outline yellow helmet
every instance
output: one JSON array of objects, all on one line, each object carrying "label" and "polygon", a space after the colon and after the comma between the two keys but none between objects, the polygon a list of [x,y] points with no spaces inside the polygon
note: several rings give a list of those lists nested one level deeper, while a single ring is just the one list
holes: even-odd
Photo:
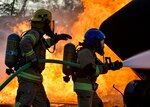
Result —
[{"label": "yellow helmet", "polygon": [[36,11],[34,15],[31,19],[31,21],[35,21],[40,22],[38,21],[43,22],[48,21],[48,24],[52,19],[52,15],[50,11],[44,9],[40,9]]}]

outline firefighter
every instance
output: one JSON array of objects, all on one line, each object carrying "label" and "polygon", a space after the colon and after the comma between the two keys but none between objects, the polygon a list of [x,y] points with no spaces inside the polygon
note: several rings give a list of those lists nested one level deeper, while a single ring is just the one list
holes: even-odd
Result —
[{"label": "firefighter", "polygon": [[[43,80],[42,74],[41,74],[45,67],[45,63],[38,63],[38,59],[45,59],[46,49],[47,49],[53,45],[54,45],[60,40],[66,40],[71,39],[71,36],[66,34],[54,34],[51,27],[50,28],[50,24],[52,21],[52,15],[50,11],[44,9],[40,9],[38,10],[37,10],[31,19],[31,29],[25,33],[23,37],[20,42],[20,48],[22,56],[19,62],[18,66],[21,66],[29,62],[32,62],[32,64],[29,68],[22,72],[18,75],[18,81],[19,85],[18,87],[15,105],[15,107],[50,107],[50,103],[48,99],[42,83],[42,78]],[[50,37],[46,39],[44,39],[43,35],[45,34]],[[15,69],[17,70],[18,68],[16,67]]]},{"label": "firefighter", "polygon": [[104,55],[104,44],[105,36],[100,30],[95,28],[91,28],[85,33],[84,40],[82,43],[79,43],[80,47],[81,46],[77,51],[77,64],[78,62],[81,66],[81,69],[77,69],[79,70],[75,72],[76,74],[74,81],[74,91],[76,92],[78,101],[78,107],[103,107],[103,104],[101,98],[97,95],[96,91],[98,87],[98,85],[96,82],[96,80],[99,75],[99,74],[103,74],[107,73],[109,69],[116,70],[121,68],[122,67],[122,63],[118,61],[118,60],[110,64],[105,64],[99,60],[96,56],[96,52],[97,53],[102,56]]}]

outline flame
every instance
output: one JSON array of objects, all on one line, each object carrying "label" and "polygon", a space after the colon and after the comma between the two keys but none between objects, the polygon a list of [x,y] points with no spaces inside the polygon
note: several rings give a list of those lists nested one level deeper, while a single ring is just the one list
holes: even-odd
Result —
[{"label": "flame", "polygon": [[12,30],[20,35],[23,34],[21,33],[26,31],[30,28],[30,24],[29,21],[24,21],[21,23],[15,24],[17,25],[13,27]]},{"label": "flame", "polygon": [[[76,46],[77,45],[79,41],[83,40],[84,33],[90,28],[94,27],[99,28],[100,24],[107,18],[118,10],[129,2],[131,0],[82,0],[83,6],[84,4],[84,9],[83,13],[79,14],[78,19],[70,28],[73,39],[66,42],[73,42]],[[45,69],[42,74],[44,78],[43,83],[47,94],[50,101],[53,102],[70,102],[77,103],[77,97],[75,93],[73,91],[73,84],[71,80],[68,84],[63,81],[62,66],[62,65],[57,64],[47,63]],[[110,71],[106,74],[102,75],[99,76],[97,82],[99,85],[97,92],[104,102],[110,102],[112,106],[116,104],[116,102],[121,105],[123,105],[122,98],[122,97],[117,91],[112,88],[113,84],[116,84],[116,87],[122,92],[129,81],[134,79],[138,79],[138,77],[134,74],[132,70],[128,68],[123,68],[120,70],[114,71]],[[15,78],[11,83],[9,83],[7,87],[1,91],[0,99],[0,103],[14,103],[16,94],[17,86],[17,82]],[[63,54],[63,47],[66,41],[60,41],[56,46],[56,51],[53,53],[49,53],[47,50],[46,58],[49,59],[57,59],[62,60]],[[20,35],[22,31],[27,31],[30,27],[30,25],[28,21],[24,21],[23,23],[18,23],[14,28],[13,26],[13,31],[19,33]],[[121,60],[105,43],[105,56],[111,56],[113,61],[117,60],[116,59],[121,61]],[[64,26],[59,26],[56,28],[56,32],[61,33],[67,33],[67,28],[66,30]],[[49,49],[51,50],[54,48],[52,47]],[[101,59],[103,58],[99,56],[97,56]]]},{"label": "flame", "polygon": [[[83,36],[88,29],[93,27],[98,28],[99,28],[100,24],[107,18],[129,2],[130,0],[89,0],[82,0],[84,7],[84,12],[79,15],[78,17],[79,17],[78,21],[75,23],[74,24],[71,30],[72,30],[73,39],[77,41],[74,42],[76,45],[78,42],[83,40]],[[122,97],[112,86],[115,84],[118,89],[122,92],[127,84],[127,83],[133,79],[137,79],[138,77],[134,74],[132,70],[128,68],[123,68],[120,70],[114,71],[110,71],[106,74],[102,75],[100,75],[97,81],[98,84],[99,82],[99,87],[97,91],[99,95],[102,99],[104,102],[108,102],[115,106],[116,102],[121,105],[123,100]],[[112,60],[113,61],[118,60],[122,61],[121,60],[105,43],[105,56],[111,56]],[[98,57],[101,59],[102,59],[100,56]]]}]

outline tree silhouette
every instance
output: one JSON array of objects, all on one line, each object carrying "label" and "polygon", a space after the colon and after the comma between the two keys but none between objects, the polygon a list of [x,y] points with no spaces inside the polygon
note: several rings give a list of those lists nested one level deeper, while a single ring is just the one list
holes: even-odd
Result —
[{"label": "tree silhouette", "polygon": [[15,3],[19,1],[18,0],[14,0],[10,3],[6,3],[0,4],[0,14],[4,16],[14,16],[18,13],[18,9],[16,8],[15,7]]},{"label": "tree silhouette", "polygon": [[18,16],[23,16],[21,15],[25,16],[25,8],[28,0],[24,0],[23,4],[21,9],[17,15]]},{"label": "tree silhouette", "polygon": [[28,0],[23,0],[21,4],[22,4],[21,10],[20,8],[19,10],[17,5],[16,7],[16,3],[20,2],[22,1],[14,0],[10,3],[4,3],[0,4],[0,15],[5,16],[25,16],[25,8]]}]

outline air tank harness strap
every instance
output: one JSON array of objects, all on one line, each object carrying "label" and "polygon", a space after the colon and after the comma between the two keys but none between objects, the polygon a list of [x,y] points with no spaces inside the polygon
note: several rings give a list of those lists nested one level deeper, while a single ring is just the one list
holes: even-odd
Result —
[{"label": "air tank harness strap", "polygon": [[42,82],[43,78],[42,76],[39,76],[28,73],[24,72],[20,72],[22,73],[18,74],[19,77],[22,77],[33,81]]}]

